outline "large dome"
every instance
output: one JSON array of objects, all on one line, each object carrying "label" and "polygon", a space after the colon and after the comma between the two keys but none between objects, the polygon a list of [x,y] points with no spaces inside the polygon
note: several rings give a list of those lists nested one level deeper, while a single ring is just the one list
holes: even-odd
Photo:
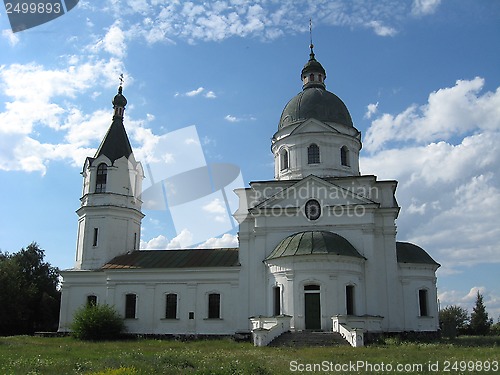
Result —
[{"label": "large dome", "polygon": [[353,246],[350,242],[343,237],[335,233],[324,231],[304,231],[287,237],[281,241],[266,259],[267,260],[289,256],[310,255],[329,254],[353,257],[358,258],[364,258]]},{"label": "large dome", "polygon": [[305,89],[289,101],[285,107],[282,113],[279,124],[279,129],[298,122],[313,118],[323,122],[333,122],[342,124],[348,126],[353,126],[352,118],[346,106],[339,97],[332,93],[321,87],[310,87]]}]

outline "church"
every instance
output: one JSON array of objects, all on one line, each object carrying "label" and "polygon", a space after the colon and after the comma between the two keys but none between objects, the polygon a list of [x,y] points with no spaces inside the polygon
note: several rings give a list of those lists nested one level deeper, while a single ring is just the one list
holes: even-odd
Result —
[{"label": "church", "polygon": [[140,162],[136,160],[124,126],[124,111],[127,101],[120,86],[113,100],[113,120],[95,155],[86,159],[83,168],[83,190],[78,215],[76,258],[74,268],[60,272],[63,277],[59,332],[68,332],[76,309],[86,304],[110,304],[123,316],[128,333],[164,335],[219,335],[252,334],[255,344],[265,345],[285,331],[338,331],[347,339],[351,332],[354,341],[365,333],[404,332],[435,332],[439,329],[436,281],[436,271],[439,266],[424,249],[414,244],[396,241],[396,220],[400,211],[396,198],[397,180],[379,180],[373,175],[360,175],[359,154],[362,147],[360,132],[356,129],[346,105],[339,97],[325,89],[326,71],[316,59],[311,43],[309,59],[301,71],[302,90],[285,105],[271,143],[275,171],[273,180],[251,182],[248,187],[234,190],[239,199],[239,209],[233,214],[239,225],[239,248],[156,250],[140,250],[142,181],[145,174]]}]

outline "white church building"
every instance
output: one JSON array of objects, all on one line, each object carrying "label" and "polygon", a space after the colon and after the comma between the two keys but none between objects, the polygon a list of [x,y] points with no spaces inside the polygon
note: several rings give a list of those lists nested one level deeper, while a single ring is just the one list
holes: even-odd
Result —
[{"label": "white church building", "polygon": [[359,332],[434,332],[438,330],[436,271],[439,266],[420,246],[396,240],[396,222],[400,209],[395,197],[397,180],[380,181],[374,175],[361,175],[359,171],[359,155],[362,145],[360,132],[354,127],[349,111],[340,98],[325,88],[326,71],[316,59],[311,45],[310,57],[301,72],[302,90],[286,104],[272,140],[275,170],[275,180],[251,182],[249,187],[235,190],[241,203],[234,215],[239,224],[239,248],[158,250],[139,250],[141,223],[141,195],[144,173],[140,162],[136,161],[124,127],[124,109],[127,103],[120,87],[113,101],[114,111],[113,121],[94,157],[88,157],[83,167],[83,191],[78,216],[76,260],[74,268],[61,272],[63,279],[59,331],[68,332],[76,309],[88,303],[111,304],[124,316],[128,333],[168,335],[232,335],[236,333],[271,332],[276,325],[282,328],[264,343],[285,330],[298,331],[307,330],[338,331],[340,326]]}]

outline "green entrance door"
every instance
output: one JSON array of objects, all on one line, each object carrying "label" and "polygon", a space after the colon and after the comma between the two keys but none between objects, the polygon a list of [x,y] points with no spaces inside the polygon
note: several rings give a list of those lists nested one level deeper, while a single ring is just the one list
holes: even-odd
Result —
[{"label": "green entrance door", "polygon": [[321,320],[320,297],[320,292],[311,293],[305,292],[305,329],[312,330],[321,330]]}]

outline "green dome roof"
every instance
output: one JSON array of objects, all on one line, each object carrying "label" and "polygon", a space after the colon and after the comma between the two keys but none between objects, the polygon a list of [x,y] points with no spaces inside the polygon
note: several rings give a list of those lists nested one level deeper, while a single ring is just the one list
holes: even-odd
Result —
[{"label": "green dome roof", "polygon": [[440,266],[425,250],[418,246],[414,244],[407,242],[400,242],[396,242],[397,260],[400,263],[414,263],[435,265]]},{"label": "green dome roof", "polygon": [[127,103],[127,99],[125,97],[122,93],[122,86],[119,86],[118,90],[118,94],[116,95],[115,96],[112,102],[113,106],[116,107],[125,107]]},{"label": "green dome roof", "polygon": [[319,254],[327,254],[347,256],[358,258],[364,258],[345,238],[335,233],[324,231],[304,231],[287,237],[281,241],[266,259],[267,260],[284,257],[291,256]]},{"label": "green dome roof", "polygon": [[301,72],[301,78],[304,74],[312,72],[317,72],[322,73],[324,78],[326,78],[326,72],[324,68],[322,66],[315,58],[315,57],[314,53],[312,49],[312,44],[311,46],[311,50],[310,57],[309,61],[305,64]]},{"label": "green dome roof", "polygon": [[333,122],[342,124],[348,126],[353,126],[352,118],[346,106],[341,99],[334,94],[320,87],[310,87],[305,89],[289,101],[285,107],[282,113],[279,124],[279,129],[298,122],[313,118],[323,122]]}]

